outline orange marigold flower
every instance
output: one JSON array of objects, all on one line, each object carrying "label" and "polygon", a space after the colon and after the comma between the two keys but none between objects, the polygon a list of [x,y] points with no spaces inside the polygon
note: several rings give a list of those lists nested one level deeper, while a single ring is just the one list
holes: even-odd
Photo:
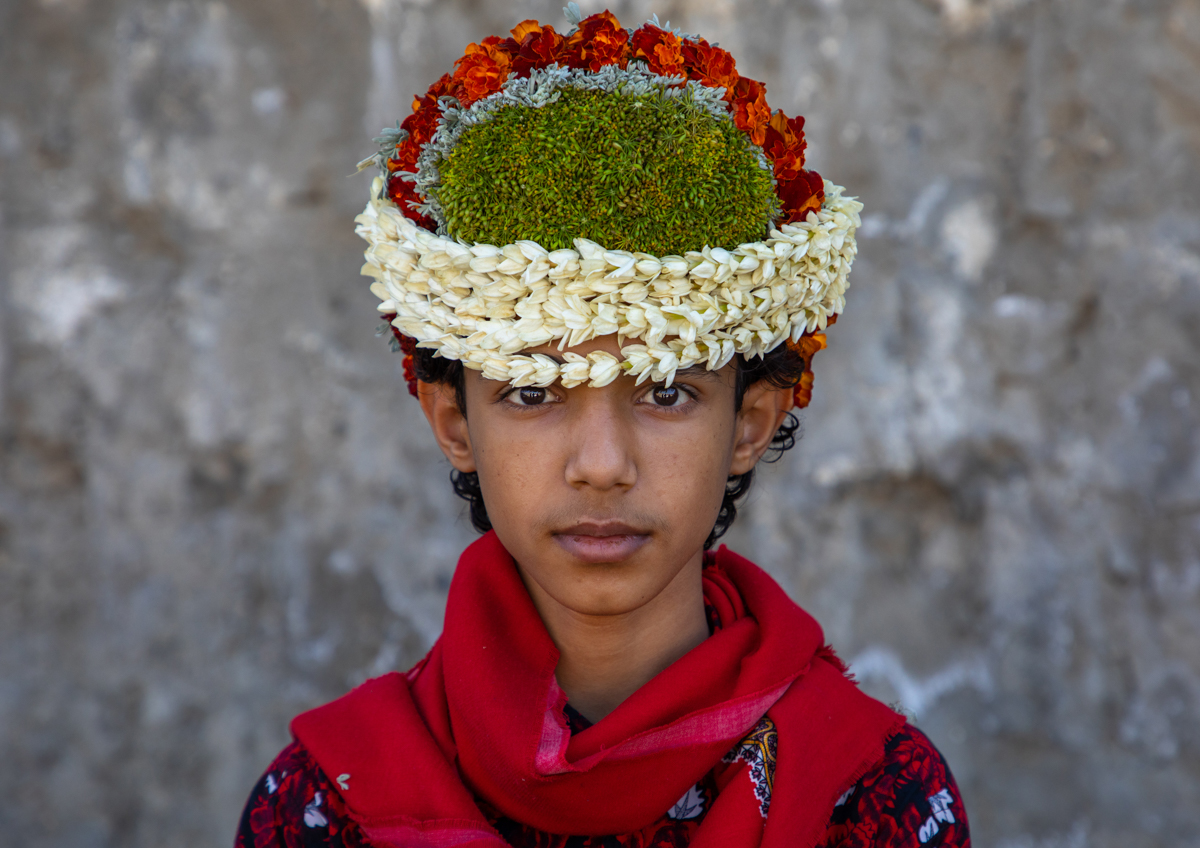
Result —
[{"label": "orange marigold flower", "polygon": [[[799,354],[805,361],[807,370],[811,371],[811,358],[817,352],[827,347],[827,340],[823,331],[810,334],[805,334],[796,342],[788,341],[788,347]],[[834,323],[835,316],[831,316],[829,323]]]},{"label": "orange marigold flower", "polygon": [[797,177],[786,183],[780,182],[777,186],[777,192],[781,203],[783,223],[789,223],[805,220],[809,212],[819,211],[824,200],[823,180],[815,171],[801,171]]},{"label": "orange marigold flower", "polygon": [[463,57],[456,61],[454,79],[460,83],[462,88],[459,98],[463,105],[468,105],[499,90],[504,81],[508,78],[511,62],[511,56],[508,50],[510,39],[505,40],[497,36],[489,36],[480,43],[473,43],[468,46]]},{"label": "orange marigold flower", "polygon": [[795,386],[793,392],[794,409],[803,409],[807,407],[811,401],[814,381],[814,373],[810,370],[806,370],[802,375],[799,381]]},{"label": "orange marigold flower", "polygon": [[803,151],[806,146],[803,130],[804,124],[804,119],[801,115],[791,119],[787,118],[781,110],[777,110],[770,118],[769,127],[778,137],[784,149],[794,153]]},{"label": "orange marigold flower", "polygon": [[736,108],[735,123],[740,129],[749,135],[754,144],[761,146],[765,140],[766,129],[769,125],[771,113],[765,97],[765,84],[745,77],[739,77],[734,87],[732,101]]},{"label": "orange marigold flower", "polygon": [[484,53],[498,63],[505,65],[511,60],[512,52],[518,43],[512,38],[503,38],[493,35],[485,38],[479,44],[470,44],[465,51],[466,56],[475,53]]},{"label": "orange marigold flower", "polygon": [[527,21],[512,30],[515,38],[520,30],[523,35],[517,39],[519,43],[519,49],[512,61],[511,69],[520,76],[527,77],[533,68],[543,68],[558,62],[562,62],[566,40],[549,25],[532,29],[524,26],[532,22]]},{"label": "orange marigold flower", "polygon": [[661,29],[650,24],[646,24],[633,33],[632,40],[632,53],[634,58],[641,58],[646,60],[651,71],[664,76],[678,76],[685,75],[684,58],[681,50],[683,42],[674,33]]},{"label": "orange marigold flower", "polygon": [[733,96],[733,91],[738,79],[735,62],[731,54],[721,48],[710,46],[706,40],[695,41],[688,40],[683,42],[682,53],[689,79],[696,80],[709,87],[722,87],[726,89],[725,99],[730,100]]},{"label": "orange marigold flower", "polygon": [[767,155],[773,160],[773,174],[778,183],[790,182],[798,178],[803,171],[804,160],[802,156],[797,156],[791,152],[785,152],[780,155]]},{"label": "orange marigold flower", "polygon": [[461,83],[462,89],[459,98],[463,105],[467,106],[482,98],[499,91],[508,74],[508,62],[502,65],[483,52],[476,52],[463,57],[459,62],[455,72],[455,79]]},{"label": "orange marigold flower", "polygon": [[[814,378],[812,367],[812,358],[817,352],[826,348],[827,344],[825,333],[819,332],[802,336],[798,342],[788,342],[788,347],[799,354],[804,359],[805,369],[799,381],[794,388],[794,400],[795,408],[803,410],[811,401]],[[837,315],[832,315],[829,320],[829,324],[835,323]]]},{"label": "orange marigold flower", "polygon": [[426,96],[432,98],[436,101],[439,97],[447,95],[454,95],[460,84],[448,73],[441,76],[428,90]]},{"label": "orange marigold flower", "polygon": [[542,31],[541,25],[534,19],[526,19],[518,24],[510,30],[512,37],[518,44],[522,43],[527,35],[532,34],[536,35]]},{"label": "orange marigold flower", "polygon": [[585,67],[598,72],[602,66],[615,64],[624,69],[630,56],[629,34],[609,10],[582,19],[577,31],[567,39],[563,58],[570,67],[577,68]]}]

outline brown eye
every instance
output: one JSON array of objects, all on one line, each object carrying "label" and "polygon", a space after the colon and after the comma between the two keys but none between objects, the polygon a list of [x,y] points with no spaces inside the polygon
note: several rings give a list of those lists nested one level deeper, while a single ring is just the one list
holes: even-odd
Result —
[{"label": "brown eye", "polygon": [[519,405],[533,406],[543,404],[547,397],[547,389],[538,387],[522,387],[510,397]]},{"label": "brown eye", "polygon": [[678,406],[687,396],[676,386],[658,386],[652,392],[652,400],[655,405],[666,407]]}]

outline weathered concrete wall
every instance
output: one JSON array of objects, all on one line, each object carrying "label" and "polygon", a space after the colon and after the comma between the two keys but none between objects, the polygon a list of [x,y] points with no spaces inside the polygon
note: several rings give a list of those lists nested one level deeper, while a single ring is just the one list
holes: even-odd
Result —
[{"label": "weathered concrete wall", "polygon": [[[436,634],[456,553],[470,537],[434,447],[375,326],[350,220],[364,202],[367,178],[346,179],[374,136],[471,41],[530,16],[560,22],[559,3],[377,0],[5,0],[0,3],[0,367],[3,409],[0,550],[0,843],[27,846],[224,846],[252,781],[286,739],[286,719],[368,676],[413,662]],[[872,691],[907,705],[946,753],[959,776],[981,846],[1200,846],[1200,0],[679,0],[654,6],[641,1],[612,7],[628,23],[654,12],[716,38],[769,86],[773,105],[808,115],[812,165],[860,193],[869,210],[847,313],[818,362],[817,391],[800,448],[765,475],[730,542],[771,569],[819,618]]]}]

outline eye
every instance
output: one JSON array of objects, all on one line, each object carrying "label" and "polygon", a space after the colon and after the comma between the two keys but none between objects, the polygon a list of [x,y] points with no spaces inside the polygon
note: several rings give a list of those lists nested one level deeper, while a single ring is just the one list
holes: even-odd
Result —
[{"label": "eye", "polygon": [[539,387],[522,387],[506,395],[506,399],[513,404],[521,406],[535,406],[544,404],[550,397],[547,389]]},{"label": "eye", "polygon": [[689,396],[677,386],[673,385],[669,387],[665,386],[657,386],[649,393],[649,400],[653,405],[661,407],[671,407],[680,406],[688,400]]}]

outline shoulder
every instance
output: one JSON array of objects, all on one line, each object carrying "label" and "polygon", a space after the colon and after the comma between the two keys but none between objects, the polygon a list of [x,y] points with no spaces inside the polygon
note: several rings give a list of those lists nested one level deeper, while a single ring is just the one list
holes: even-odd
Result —
[{"label": "shoulder", "polygon": [[356,825],[350,820],[338,791],[302,744],[294,741],[279,754],[252,789],[239,824],[234,848],[354,848],[364,843]]},{"label": "shoulder", "polygon": [[957,786],[943,757],[924,733],[907,724],[887,742],[882,758],[837,800],[826,835],[821,844],[825,848],[857,848],[865,846],[970,846],[967,818]]}]

